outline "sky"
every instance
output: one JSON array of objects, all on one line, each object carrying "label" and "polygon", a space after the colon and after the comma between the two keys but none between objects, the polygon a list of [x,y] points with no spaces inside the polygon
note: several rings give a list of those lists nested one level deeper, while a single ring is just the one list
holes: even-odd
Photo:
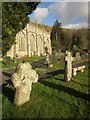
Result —
[{"label": "sky", "polygon": [[53,26],[54,22],[57,20],[61,23],[64,28],[77,28],[88,27],[88,3],[89,5],[88,1],[90,0],[42,0],[40,4],[37,7],[35,11],[33,11],[33,13],[29,15],[30,19],[30,21],[35,22],[42,24],[49,25],[49,26]]}]

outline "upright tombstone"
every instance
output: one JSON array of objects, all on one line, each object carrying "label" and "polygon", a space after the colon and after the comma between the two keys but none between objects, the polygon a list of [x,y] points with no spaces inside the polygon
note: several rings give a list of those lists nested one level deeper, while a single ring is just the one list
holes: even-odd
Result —
[{"label": "upright tombstone", "polygon": [[36,83],[38,80],[38,75],[35,70],[33,70],[31,65],[30,64],[26,62],[27,63],[20,63],[17,68],[15,73],[12,75],[11,80],[15,88],[16,88],[14,100],[14,104],[18,106],[23,104],[29,101],[30,99],[30,95],[32,87],[32,83]]},{"label": "upright tombstone", "polygon": [[48,51],[48,48],[46,46],[46,65],[49,66],[50,60],[50,55]]},{"label": "upright tombstone", "polygon": [[81,57],[79,52],[76,52],[75,57],[76,60],[81,60]]},{"label": "upright tombstone", "polygon": [[10,67],[11,59],[10,61],[10,56],[7,56],[6,59],[6,63],[8,67]]},{"label": "upright tombstone", "polygon": [[66,50],[65,63],[65,81],[70,81],[72,77],[72,64],[73,58],[71,54],[71,52],[67,51]]}]

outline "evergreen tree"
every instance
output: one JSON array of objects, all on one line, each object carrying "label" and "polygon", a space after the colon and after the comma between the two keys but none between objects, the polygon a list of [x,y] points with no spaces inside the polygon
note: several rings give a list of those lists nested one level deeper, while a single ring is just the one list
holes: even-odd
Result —
[{"label": "evergreen tree", "polygon": [[79,51],[80,52],[82,48],[82,44],[83,44],[81,40],[82,36],[83,35],[81,35],[79,30],[78,30],[73,34],[72,41],[72,46],[71,47],[74,52]]},{"label": "evergreen tree", "polygon": [[58,21],[58,20],[56,20],[53,26],[51,34],[51,39],[52,47],[57,48],[57,49],[61,47],[60,43],[61,44],[60,42],[61,36],[60,32],[62,28],[61,22],[60,24]]},{"label": "evergreen tree", "polygon": [[64,40],[64,36],[62,27],[61,23],[58,22],[58,20],[56,20],[53,26],[51,34],[51,43],[53,48],[56,49],[61,49],[62,47],[63,42]]},{"label": "evergreen tree", "polygon": [[15,41],[15,37],[18,31],[22,30],[29,21],[28,15],[33,12],[34,9],[35,11],[36,6],[40,3],[38,2],[2,2],[2,53],[4,56],[6,52],[10,49],[12,45]]}]

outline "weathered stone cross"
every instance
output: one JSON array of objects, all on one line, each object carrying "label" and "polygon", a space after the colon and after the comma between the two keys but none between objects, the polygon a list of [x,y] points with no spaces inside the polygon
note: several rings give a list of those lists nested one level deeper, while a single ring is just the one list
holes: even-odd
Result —
[{"label": "weathered stone cross", "polygon": [[72,77],[72,64],[73,58],[70,52],[68,51],[66,51],[65,62],[65,81],[70,81]]},{"label": "weathered stone cross", "polygon": [[36,83],[38,80],[38,75],[35,70],[33,70],[31,65],[28,63],[20,63],[17,68],[16,72],[12,75],[11,80],[15,88],[16,88],[14,100],[14,104],[18,106],[23,104],[29,101],[30,99],[30,95],[32,87],[32,83]]}]

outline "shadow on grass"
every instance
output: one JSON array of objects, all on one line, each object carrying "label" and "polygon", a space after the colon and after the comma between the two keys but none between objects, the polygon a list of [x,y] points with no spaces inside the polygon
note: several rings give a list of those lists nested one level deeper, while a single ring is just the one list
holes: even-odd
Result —
[{"label": "shadow on grass", "polygon": [[52,71],[45,73],[44,73],[39,76],[39,80],[42,79],[40,80],[47,78],[58,75],[59,74],[64,74],[65,70],[61,69],[56,70]]},{"label": "shadow on grass", "polygon": [[47,72],[47,74],[49,74],[53,76],[57,75],[58,74],[64,74],[65,70],[61,69],[57,69],[59,70],[50,71],[52,72]]},{"label": "shadow on grass", "polygon": [[31,63],[33,69],[35,69],[35,68],[44,66],[45,58],[38,60]]},{"label": "shadow on grass", "polygon": [[88,95],[80,92],[72,88],[66,87],[67,86],[57,85],[56,84],[46,81],[39,81],[40,83],[45,85],[46,86],[50,87],[54,89],[57,89],[59,91],[63,91],[77,98],[81,98],[81,99],[89,101],[88,100]]},{"label": "shadow on grass", "polygon": [[17,70],[14,68],[9,68],[11,69],[6,69],[2,70],[2,82],[3,82],[11,78],[12,74]]},{"label": "shadow on grass", "polygon": [[13,75],[7,72],[2,72],[3,75],[8,77],[12,77],[10,76]]},{"label": "shadow on grass", "polygon": [[2,92],[3,96],[7,97],[9,101],[10,100],[12,102],[13,102],[15,91],[14,90],[9,87],[11,86],[7,86],[7,83],[5,83],[1,86],[0,87],[1,89],[2,87]]}]

